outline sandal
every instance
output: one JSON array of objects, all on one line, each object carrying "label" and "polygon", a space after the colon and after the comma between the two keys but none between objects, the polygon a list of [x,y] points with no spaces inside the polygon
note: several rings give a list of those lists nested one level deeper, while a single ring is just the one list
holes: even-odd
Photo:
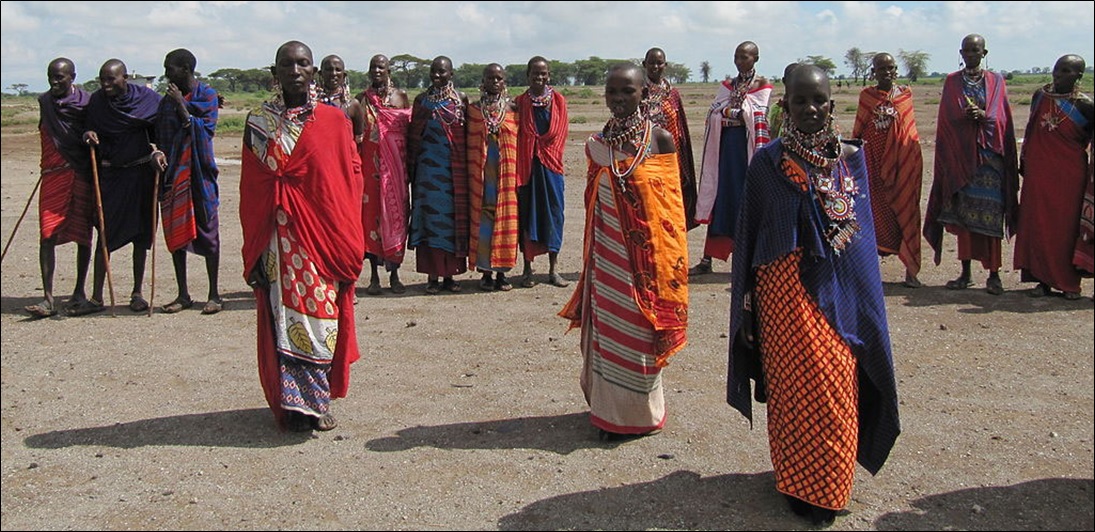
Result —
[{"label": "sandal", "polygon": [[712,264],[711,260],[707,259],[707,260],[702,259],[699,263],[688,270],[688,275],[692,276],[699,275],[709,274],[713,272]]},{"label": "sandal", "polygon": [[131,299],[128,306],[131,311],[136,312],[143,312],[149,310],[149,303],[143,298],[141,294],[135,294],[131,295]]},{"label": "sandal", "polygon": [[103,303],[94,301],[90,299],[85,299],[69,307],[66,312],[68,316],[83,316],[104,311],[106,308]]},{"label": "sandal", "polygon": [[376,280],[371,281],[366,290],[367,295],[379,295],[383,292],[379,281]]},{"label": "sandal", "polygon": [[994,295],[1000,295],[1004,293],[1002,282],[1000,278],[996,278],[990,277],[986,283],[986,290],[989,294]]},{"label": "sandal", "polygon": [[1044,283],[1038,283],[1034,288],[1030,289],[1027,293],[1028,296],[1037,298],[1051,295],[1052,291],[1050,287]]},{"label": "sandal", "polygon": [[451,278],[446,278],[443,283],[442,287],[447,290],[454,293],[461,292],[462,288],[459,282]]},{"label": "sandal", "polygon": [[429,281],[425,289],[425,293],[430,295],[434,295],[440,293],[440,284],[436,281]]},{"label": "sandal", "polygon": [[532,278],[531,274],[526,274],[522,276],[520,283],[523,288],[532,288],[536,283]]},{"label": "sandal", "polygon": [[57,312],[53,305],[44,300],[40,303],[33,305],[24,306],[24,310],[30,314],[34,318],[42,318],[51,317],[57,314]]},{"label": "sandal", "polygon": [[223,310],[223,302],[219,300],[209,300],[202,309],[201,314],[206,315],[210,315],[215,314]]},{"label": "sandal", "polygon": [[971,280],[963,277],[959,277],[946,283],[946,288],[952,290],[960,290],[968,288],[973,284]]},{"label": "sandal", "polygon": [[405,293],[406,289],[402,282],[398,279],[392,279],[390,289],[391,287],[392,292],[396,294],[400,294]]},{"label": "sandal", "polygon": [[311,428],[320,431],[329,431],[335,429],[338,425],[338,421],[329,413],[319,417],[313,417],[309,416],[311,423]]},{"label": "sandal", "polygon": [[[161,312],[168,314],[173,314],[192,308],[194,302],[189,298],[184,299],[182,298],[176,298],[175,300],[161,307]],[[131,309],[132,308],[132,301],[131,304]]]},{"label": "sandal", "polygon": [[558,287],[565,287],[569,285],[569,283],[563,279],[560,275],[556,273],[549,274],[549,284]]},{"label": "sandal", "polygon": [[501,291],[506,292],[512,290],[513,286],[503,277],[497,277],[494,282],[494,289],[497,291]]},{"label": "sandal", "polygon": [[1064,294],[1064,298],[1069,301],[1073,301],[1078,300],[1083,296],[1078,292],[1065,292]]},{"label": "sandal", "polygon": [[495,284],[489,275],[484,275],[481,279],[479,283],[479,289],[482,291],[491,291],[495,288]]}]

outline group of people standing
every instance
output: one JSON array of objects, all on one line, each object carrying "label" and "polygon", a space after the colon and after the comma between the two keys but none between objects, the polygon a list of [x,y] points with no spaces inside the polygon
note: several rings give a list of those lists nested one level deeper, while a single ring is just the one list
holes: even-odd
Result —
[{"label": "group of people standing", "polygon": [[[738,75],[722,83],[707,116],[694,222],[708,225],[703,258],[688,271],[693,276],[712,273],[712,260],[732,257],[728,402],[751,420],[753,399],[767,404],[769,441],[778,490],[786,496],[793,512],[826,526],[849,500],[856,460],[873,474],[882,467],[900,431],[891,349],[877,256],[897,255],[905,267],[905,287],[920,288],[920,242],[923,235],[940,261],[944,231],[956,235],[961,274],[945,286],[956,291],[972,286],[971,262],[977,259],[988,272],[986,292],[1001,295],[1002,239],[1016,235],[1014,262],[1023,282],[1038,283],[1028,294],[1039,298],[1058,291],[1068,300],[1080,298],[1080,277],[1094,275],[1091,258],[1095,245],[1092,235],[1092,100],[1076,87],[1086,65],[1081,57],[1069,54],[1057,59],[1051,82],[1035,92],[1021,150],[1017,145],[1004,76],[981,68],[987,52],[984,37],[973,33],[962,40],[963,69],[946,77],[940,97],[933,180],[923,227],[920,214],[923,158],[909,86],[896,85],[897,65],[891,53],[875,54],[870,75],[878,83],[861,91],[851,137],[843,139],[833,122],[833,102],[827,74],[812,65],[788,65],[784,75],[786,95],[772,102],[772,87],[754,68],[760,56],[757,44],[746,40],[734,51]],[[778,124],[771,121],[770,109],[780,109]]]},{"label": "group of people standing", "polygon": [[369,63],[370,87],[351,98],[341,57],[327,56],[317,71],[309,46],[294,40],[279,47],[272,71],[276,84],[273,99],[248,115],[244,136],[240,215],[243,229],[245,271],[258,301],[259,370],[267,399],[280,425],[290,430],[332,430],[338,423],[329,411],[330,400],[347,394],[350,364],[359,357],[354,326],[354,285],[367,258],[372,268],[367,294],[381,294],[379,265],[390,271],[390,289],[397,294],[406,290],[397,274],[407,249],[415,250],[417,272],[427,274],[426,294],[463,289],[455,277],[473,267],[482,274],[479,289],[507,291],[513,287],[505,275],[514,268],[520,252],[525,260],[521,285],[533,286],[531,263],[537,255],[549,254],[549,283],[567,286],[555,268],[563,232],[563,154],[568,127],[565,98],[551,88],[548,60],[537,56],[528,61],[529,89],[515,99],[509,98],[501,65],[491,64],[484,68],[480,99],[472,102],[452,85],[453,65],[444,55],[431,61],[430,86],[410,103],[405,91],[393,87],[387,56],[375,55]]},{"label": "group of people standing", "polygon": [[[987,291],[1000,294],[1001,238],[1017,233],[1015,263],[1038,297],[1059,289],[1069,300],[1079,296],[1079,276],[1092,274],[1092,102],[1075,88],[1086,64],[1075,54],[1059,58],[1050,83],[1035,93],[1022,149],[1017,149],[1004,79],[980,66],[987,52],[983,37],[969,34],[962,42],[963,69],[948,76],[941,95],[934,179],[922,230],[919,210],[923,163],[909,87],[898,85],[894,56],[875,54],[870,72],[877,85],[863,89],[850,139],[836,130],[829,76],[813,65],[787,65],[784,96],[773,102],[773,84],[755,72],[760,47],[748,40],[734,50],[738,75],[721,84],[707,115],[699,174],[695,171],[687,122],[679,93],[663,76],[666,52],[652,47],[641,62],[611,65],[603,93],[611,118],[584,143],[587,167],[581,268],[572,295],[558,314],[581,332],[581,388],[601,440],[619,441],[658,433],[667,422],[661,371],[687,342],[689,276],[710,274],[714,258],[732,261],[727,402],[752,421],[752,401],[765,403],[776,485],[794,512],[819,525],[829,525],[849,500],[857,462],[873,474],[883,466],[900,432],[895,379],[878,255],[897,255],[905,266],[905,286],[919,288],[921,233],[939,258],[943,231],[957,235],[962,272],[947,288],[971,287],[970,262],[978,259],[989,273]],[[477,101],[453,87],[453,62],[440,55],[430,65],[430,86],[412,101],[391,82],[388,57],[376,54],[369,63],[370,87],[351,97],[342,58],[328,55],[317,69],[308,45],[289,40],[275,54],[273,97],[246,116],[239,200],[245,276],[257,299],[258,374],[278,425],[294,432],[336,428],[329,403],[348,392],[350,363],[360,358],[354,324],[354,287],[367,259],[372,268],[367,293],[381,294],[380,264],[394,293],[406,291],[397,274],[407,249],[415,250],[417,272],[427,274],[427,294],[462,290],[455,276],[474,268],[482,291],[511,290],[509,273],[524,259],[520,285],[532,286],[532,259],[547,253],[550,285],[568,286],[555,267],[562,242],[564,182],[563,153],[568,131],[566,99],[550,85],[550,61],[537,55],[527,62],[528,90],[511,99],[500,63],[486,65]],[[102,275],[109,251],[134,243],[133,311],[148,310],[141,293],[145,253],[152,244],[158,207],[179,283],[179,296],[162,311],[177,312],[193,305],[186,287],[186,252],[204,255],[211,283],[205,313],[219,311],[216,166],[210,149],[220,100],[215,91],[194,79],[194,55],[178,49],[166,57],[167,96],[125,82],[125,64],[111,59],[100,69],[101,90],[90,96],[74,86],[75,66],[64,58],[49,63],[50,91],[42,96],[42,267],[46,300],[26,310],[41,317],[55,312],[51,278],[55,244],[77,242],[78,280],[69,311],[78,314],[103,310]],[[100,196],[100,246],[92,298],[83,296],[94,218],[91,196]],[[702,260],[689,269],[687,232],[708,225]]]},{"label": "group of people standing", "polygon": [[[109,59],[99,70],[100,89],[89,95],[76,84],[76,65],[67,58],[56,58],[46,67],[50,90],[39,97],[41,146],[40,261],[45,299],[24,309],[34,317],[49,317],[62,310],[52,294],[56,246],[68,242],[77,243],[77,282],[63,310],[70,315],[83,315],[105,311],[104,286],[109,281],[112,307],[113,289],[110,273],[110,253],[132,243],[133,247],[133,285],[128,306],[135,312],[151,311],[143,291],[147,255],[162,217],[165,242],[171,254],[178,287],[178,297],[162,308],[162,312],[175,313],[193,305],[187,286],[187,252],[204,256],[209,277],[209,291],[203,314],[215,314],[223,308],[218,288],[219,253],[218,174],[212,145],[221,99],[214,89],[194,78],[196,59],[187,49],[177,49],[167,54],[164,65],[168,86],[166,97],[143,85],[129,82],[127,68],[121,60]],[[86,297],[85,280],[94,251],[94,283],[91,297]],[[98,245],[92,250],[93,230],[98,227]]]}]

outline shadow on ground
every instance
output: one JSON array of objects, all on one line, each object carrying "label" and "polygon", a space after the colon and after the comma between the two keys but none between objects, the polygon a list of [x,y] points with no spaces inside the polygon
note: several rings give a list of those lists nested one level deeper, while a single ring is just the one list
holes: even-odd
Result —
[{"label": "shadow on ground", "polygon": [[912,501],[913,511],[886,514],[876,519],[875,526],[878,530],[1090,530],[1095,529],[1095,481],[1088,479],[1047,478],[1009,486],[974,488],[928,496]]},{"label": "shadow on ground", "polygon": [[54,449],[76,446],[98,446],[124,448],[128,449],[149,446],[181,446],[267,448],[300,444],[313,436],[308,433],[286,433],[278,431],[269,408],[258,408],[183,415],[149,419],[122,423],[106,426],[52,431],[27,437],[24,442],[29,448]]},{"label": "shadow on ground", "polygon": [[[814,528],[805,520],[792,514],[783,497],[774,488],[774,477],[771,472],[754,474],[730,474],[704,478],[692,471],[677,471],[654,481],[563,495],[534,502],[515,513],[502,517],[497,526],[501,530],[805,530]],[[847,516],[838,516],[838,522]]]},{"label": "shadow on ground", "polygon": [[589,421],[588,412],[549,416],[541,416],[429,426],[417,426],[399,430],[395,436],[375,439],[365,444],[367,449],[378,452],[395,452],[408,450],[417,447],[432,447],[444,449],[537,449],[565,455],[584,448],[610,448],[628,442],[601,442]]}]

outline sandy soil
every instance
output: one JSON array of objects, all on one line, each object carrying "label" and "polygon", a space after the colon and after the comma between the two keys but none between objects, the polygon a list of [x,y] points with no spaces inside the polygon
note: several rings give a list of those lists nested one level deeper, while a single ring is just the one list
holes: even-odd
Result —
[{"label": "sandy soil", "polygon": [[[578,337],[555,315],[571,291],[543,284],[506,293],[482,293],[468,273],[462,294],[424,295],[425,276],[405,270],[406,295],[366,296],[360,283],[356,325],[364,356],[354,367],[350,396],[333,404],[341,426],[312,436],[277,432],[256,379],[254,302],[241,276],[238,206],[239,135],[217,138],[222,174],[222,289],[228,308],[216,316],[199,315],[207,287],[200,259],[189,259],[194,309],[177,314],[135,314],[124,308],[132,282],[129,247],[113,254],[116,315],[30,320],[20,309],[41,299],[35,202],[18,229],[2,269],[0,417],[2,529],[524,529],[804,529],[810,526],[790,513],[774,489],[762,407],[753,428],[725,403],[729,266],[716,261],[716,272],[692,283],[689,344],[665,372],[669,420],[662,434],[618,445],[598,442],[578,386]],[[1010,266],[1002,272],[1006,295],[985,294],[980,271],[977,288],[955,293],[942,286],[958,272],[952,238],[939,268],[926,261],[918,291],[902,287],[903,269],[895,257],[881,259],[904,429],[886,466],[876,478],[859,469],[852,501],[832,528],[840,530],[1090,530],[1095,527],[1093,487],[1093,313],[1091,280],[1084,281],[1082,301],[1027,297]],[[567,153],[567,222],[560,271],[575,280],[580,258],[583,177],[582,140],[608,118],[602,100],[595,95],[572,99],[572,140]],[[2,233],[6,244],[38,177],[39,142],[35,132],[18,128],[2,131]],[[690,89],[685,96],[694,138],[699,140],[714,84]],[[170,260],[161,243],[156,258],[155,305],[165,304],[176,296]],[[58,248],[57,294],[64,295],[73,287],[73,246]],[[930,169],[935,110],[927,93],[918,109]],[[836,95],[842,122],[849,131],[855,93],[846,89]],[[701,255],[703,229],[689,234],[693,262]],[[548,267],[544,259],[535,263],[542,282]],[[1011,264],[1011,244],[1005,244],[1005,265]],[[1025,107],[1015,114],[1025,124]]]}]

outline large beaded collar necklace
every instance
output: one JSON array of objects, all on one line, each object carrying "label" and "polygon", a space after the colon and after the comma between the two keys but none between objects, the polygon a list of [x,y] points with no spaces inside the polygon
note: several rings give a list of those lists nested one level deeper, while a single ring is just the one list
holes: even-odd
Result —
[{"label": "large beaded collar necklace", "polygon": [[532,93],[530,88],[527,92],[531,100],[533,107],[546,107],[551,105],[554,90],[549,86],[545,86],[542,94],[538,95]]},{"label": "large beaded collar necklace", "polygon": [[493,95],[485,92],[481,93],[480,102],[480,106],[488,132],[494,136],[498,133],[503,122],[508,109],[509,99],[504,88],[502,92]]}]

